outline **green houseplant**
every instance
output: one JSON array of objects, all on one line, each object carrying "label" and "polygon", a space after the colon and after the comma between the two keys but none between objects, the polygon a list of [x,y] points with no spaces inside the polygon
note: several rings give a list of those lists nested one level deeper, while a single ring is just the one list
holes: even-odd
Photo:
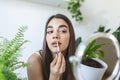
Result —
[{"label": "green houseplant", "polygon": [[28,65],[22,61],[19,61],[18,58],[19,57],[21,56],[20,51],[21,53],[22,47],[23,45],[29,41],[27,40],[25,40],[24,37],[24,32],[26,31],[27,27],[28,26],[21,26],[18,30],[17,35],[16,33],[15,37],[11,40],[6,39],[8,38],[0,37],[1,40],[0,45],[0,80],[20,80],[17,78],[17,74],[13,72],[16,70],[22,67],[24,67]]},{"label": "green houseplant", "polygon": [[67,10],[72,14],[72,18],[73,18],[78,22],[79,22],[83,21],[83,17],[81,12],[80,9],[81,6],[84,1],[85,0],[70,0],[68,1]]},{"label": "green houseplant", "polygon": [[[92,58],[103,58],[104,57],[104,51],[101,49],[103,45],[104,46],[105,44],[98,44],[96,43],[96,40],[94,40],[87,45],[86,49],[85,48],[84,55],[82,56],[82,62],[84,64],[88,63],[89,61],[91,61],[90,59],[92,59]],[[82,40],[81,37],[79,37],[76,39],[76,48],[78,48],[79,45],[81,42]],[[95,66],[90,64],[91,62],[88,64],[89,66]],[[98,54],[98,53],[100,53]],[[100,64],[98,63],[98,64]],[[97,52],[97,53],[96,53]],[[93,61],[92,61],[93,62]],[[92,63],[93,64],[93,63]],[[95,67],[96,67],[96,66]]]},{"label": "green houseplant", "polygon": [[[119,65],[118,67],[119,63],[119,58],[115,58],[120,56],[117,55],[119,55],[119,51],[120,39],[120,26],[113,32],[109,34],[108,32],[112,29],[107,29],[105,32],[105,26],[101,26],[97,29],[99,30],[95,32],[97,32],[105,34],[105,35],[108,34],[107,36],[110,36],[109,42],[107,39],[107,41],[105,41],[110,43],[109,44],[108,46],[104,48],[104,50],[106,54],[105,53],[105,58],[103,59],[102,60],[106,62],[108,66],[108,67],[103,77],[103,80],[110,79],[110,80],[115,79],[117,79],[116,75],[117,77],[119,75],[117,74],[119,71]],[[117,57],[112,57],[115,56]],[[111,61],[112,58],[112,63]],[[117,62],[118,60],[118,64]],[[116,52],[113,52],[114,51]],[[111,65],[112,64],[114,65]],[[116,71],[116,74],[115,73]]]},{"label": "green houseplant", "polygon": [[[99,57],[103,58],[104,56],[104,51],[100,48],[106,44],[98,44],[97,45],[96,40],[94,40],[88,44],[86,48],[82,57],[82,64],[83,64],[94,67],[102,67],[101,64],[100,64],[95,61],[91,59],[93,58],[99,58]],[[98,53],[99,53],[99,54],[98,55]]]},{"label": "green houseplant", "polygon": [[[96,40],[94,40],[88,44],[85,50],[83,57],[82,63],[86,64],[87,65],[91,65],[94,63],[90,64],[89,61],[90,63],[90,59],[95,58],[100,58],[98,57],[103,58],[104,56],[104,52],[101,50],[102,46],[106,45],[106,44],[96,44]],[[115,36],[119,43],[120,43],[120,27],[118,27],[112,34]],[[106,30],[105,31],[105,26],[101,26],[101,24],[98,29],[95,33],[99,32],[103,32],[106,33],[110,32],[111,29],[110,28]],[[96,52],[98,53],[100,54],[96,54]],[[108,45],[110,44],[107,44],[107,46]],[[87,61],[87,62],[86,63],[86,61]]]},{"label": "green houseplant", "polygon": [[93,33],[102,32],[106,33],[110,32],[111,29],[110,28],[106,30],[105,31],[105,26],[100,25],[97,31],[96,31]]},{"label": "green houseplant", "polygon": [[120,25],[112,34],[116,37],[120,45]]},{"label": "green houseplant", "polygon": [[[105,26],[101,26],[100,24],[99,28],[92,37],[88,40],[87,45],[85,42],[85,46],[81,45],[81,41],[82,42],[80,37],[79,36],[76,40],[76,50],[77,48],[76,54],[75,56],[71,56],[70,59],[71,65],[72,63],[73,72],[77,80],[100,80],[104,78],[104,75],[103,75],[107,69],[108,67],[109,69],[108,64],[109,63],[105,64],[107,63],[102,60],[104,57],[104,52],[102,50],[102,46],[103,48],[106,44],[106,46],[110,46],[112,45],[116,46],[115,48],[119,47],[116,45],[118,44],[115,44],[116,41],[114,37],[114,35],[119,42],[120,44],[120,27],[119,27],[111,34],[107,33],[112,29],[109,29],[105,30]],[[101,42],[103,43],[101,44],[96,43],[96,39],[100,39],[99,38],[107,40],[108,43]],[[109,40],[112,40],[114,44],[110,43],[109,44]],[[113,39],[110,38],[112,37]],[[100,64],[97,63],[99,62]],[[93,73],[94,72],[96,73]],[[81,75],[83,76],[80,76]]]},{"label": "green houseplant", "polygon": [[[81,43],[78,47],[78,52],[76,53],[78,58],[81,60],[77,62],[77,67],[78,67],[76,71],[79,71],[77,72],[79,77],[80,73],[81,74],[83,78],[83,80],[101,80],[103,75],[105,72],[107,68],[107,64],[102,60],[100,59],[103,58],[104,58],[104,50],[102,50],[102,46],[103,47],[107,45],[107,43],[98,43],[98,37],[100,36],[97,36],[102,34],[98,34],[98,33],[96,34],[91,36],[87,42],[83,43]],[[86,46],[84,48],[80,47],[82,46]],[[81,54],[80,56],[82,57],[79,57],[79,55],[80,53]],[[79,63],[80,67],[78,65]]]},{"label": "green houseplant", "polygon": [[[99,43],[99,45],[96,41],[96,39],[95,39],[90,42],[89,42],[87,46],[79,42],[82,42],[81,37],[80,37],[76,39],[76,46],[77,50],[75,56],[71,56],[70,58],[70,62],[71,62],[74,75],[76,79],[77,80],[100,80],[102,77],[104,73],[107,68],[107,64],[100,59],[99,57],[103,57],[102,58],[104,57],[104,52],[101,48],[105,45],[107,44]],[[99,75],[94,75],[97,73]]]},{"label": "green houseplant", "polygon": [[[120,45],[120,25],[112,34],[116,37]],[[95,31],[95,33],[99,32],[103,32],[106,33],[110,32],[111,29],[110,28],[106,30],[105,31],[105,26],[100,25],[97,31]]]}]

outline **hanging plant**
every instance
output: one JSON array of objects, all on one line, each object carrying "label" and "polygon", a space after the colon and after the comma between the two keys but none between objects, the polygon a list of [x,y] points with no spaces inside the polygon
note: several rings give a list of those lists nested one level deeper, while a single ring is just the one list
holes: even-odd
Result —
[{"label": "hanging plant", "polygon": [[83,1],[84,3],[84,0],[69,0],[68,3],[67,10],[72,14],[72,18],[73,18],[78,22],[79,22],[83,21],[83,17],[81,12],[80,9],[80,8],[82,4]]}]

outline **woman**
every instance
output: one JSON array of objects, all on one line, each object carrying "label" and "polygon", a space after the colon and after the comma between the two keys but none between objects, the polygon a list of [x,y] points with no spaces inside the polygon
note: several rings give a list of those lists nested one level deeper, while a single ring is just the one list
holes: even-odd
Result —
[{"label": "woman", "polygon": [[71,66],[69,62],[69,57],[75,54],[75,37],[73,27],[69,19],[65,16],[61,14],[58,14],[51,16],[48,20],[46,24],[45,30],[45,34],[43,46],[43,50],[41,50],[38,52],[33,54],[29,57],[28,62],[31,65],[27,67],[28,79],[29,80],[75,80],[75,79],[72,72]]}]

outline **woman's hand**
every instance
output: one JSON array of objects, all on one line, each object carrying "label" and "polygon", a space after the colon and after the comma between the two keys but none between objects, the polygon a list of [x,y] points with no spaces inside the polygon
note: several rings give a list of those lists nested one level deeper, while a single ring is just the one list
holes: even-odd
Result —
[{"label": "woman's hand", "polygon": [[58,55],[57,53],[53,61],[51,62],[50,67],[50,79],[48,80],[59,80],[61,76],[65,71],[66,65],[65,59],[62,53],[59,53]]}]

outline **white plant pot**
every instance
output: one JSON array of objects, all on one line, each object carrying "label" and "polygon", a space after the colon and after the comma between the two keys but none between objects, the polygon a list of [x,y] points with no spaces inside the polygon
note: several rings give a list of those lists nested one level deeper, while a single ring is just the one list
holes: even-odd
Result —
[{"label": "white plant pot", "polygon": [[79,58],[75,56],[71,56],[70,59],[71,64],[72,62],[73,68],[73,73],[76,79],[77,80],[101,80],[104,74],[108,67],[108,66],[105,62],[100,59],[93,59],[100,63],[103,67],[101,68],[96,68],[85,65],[80,63],[80,59]]},{"label": "white plant pot", "polygon": [[101,80],[107,68],[108,67],[106,63],[99,59],[93,59],[99,62],[101,64],[102,64],[103,67],[101,68],[96,68],[84,65],[85,64],[80,64],[80,67],[77,67],[78,77],[78,79],[81,79],[81,76],[78,76],[82,74],[82,76],[83,80]]}]

